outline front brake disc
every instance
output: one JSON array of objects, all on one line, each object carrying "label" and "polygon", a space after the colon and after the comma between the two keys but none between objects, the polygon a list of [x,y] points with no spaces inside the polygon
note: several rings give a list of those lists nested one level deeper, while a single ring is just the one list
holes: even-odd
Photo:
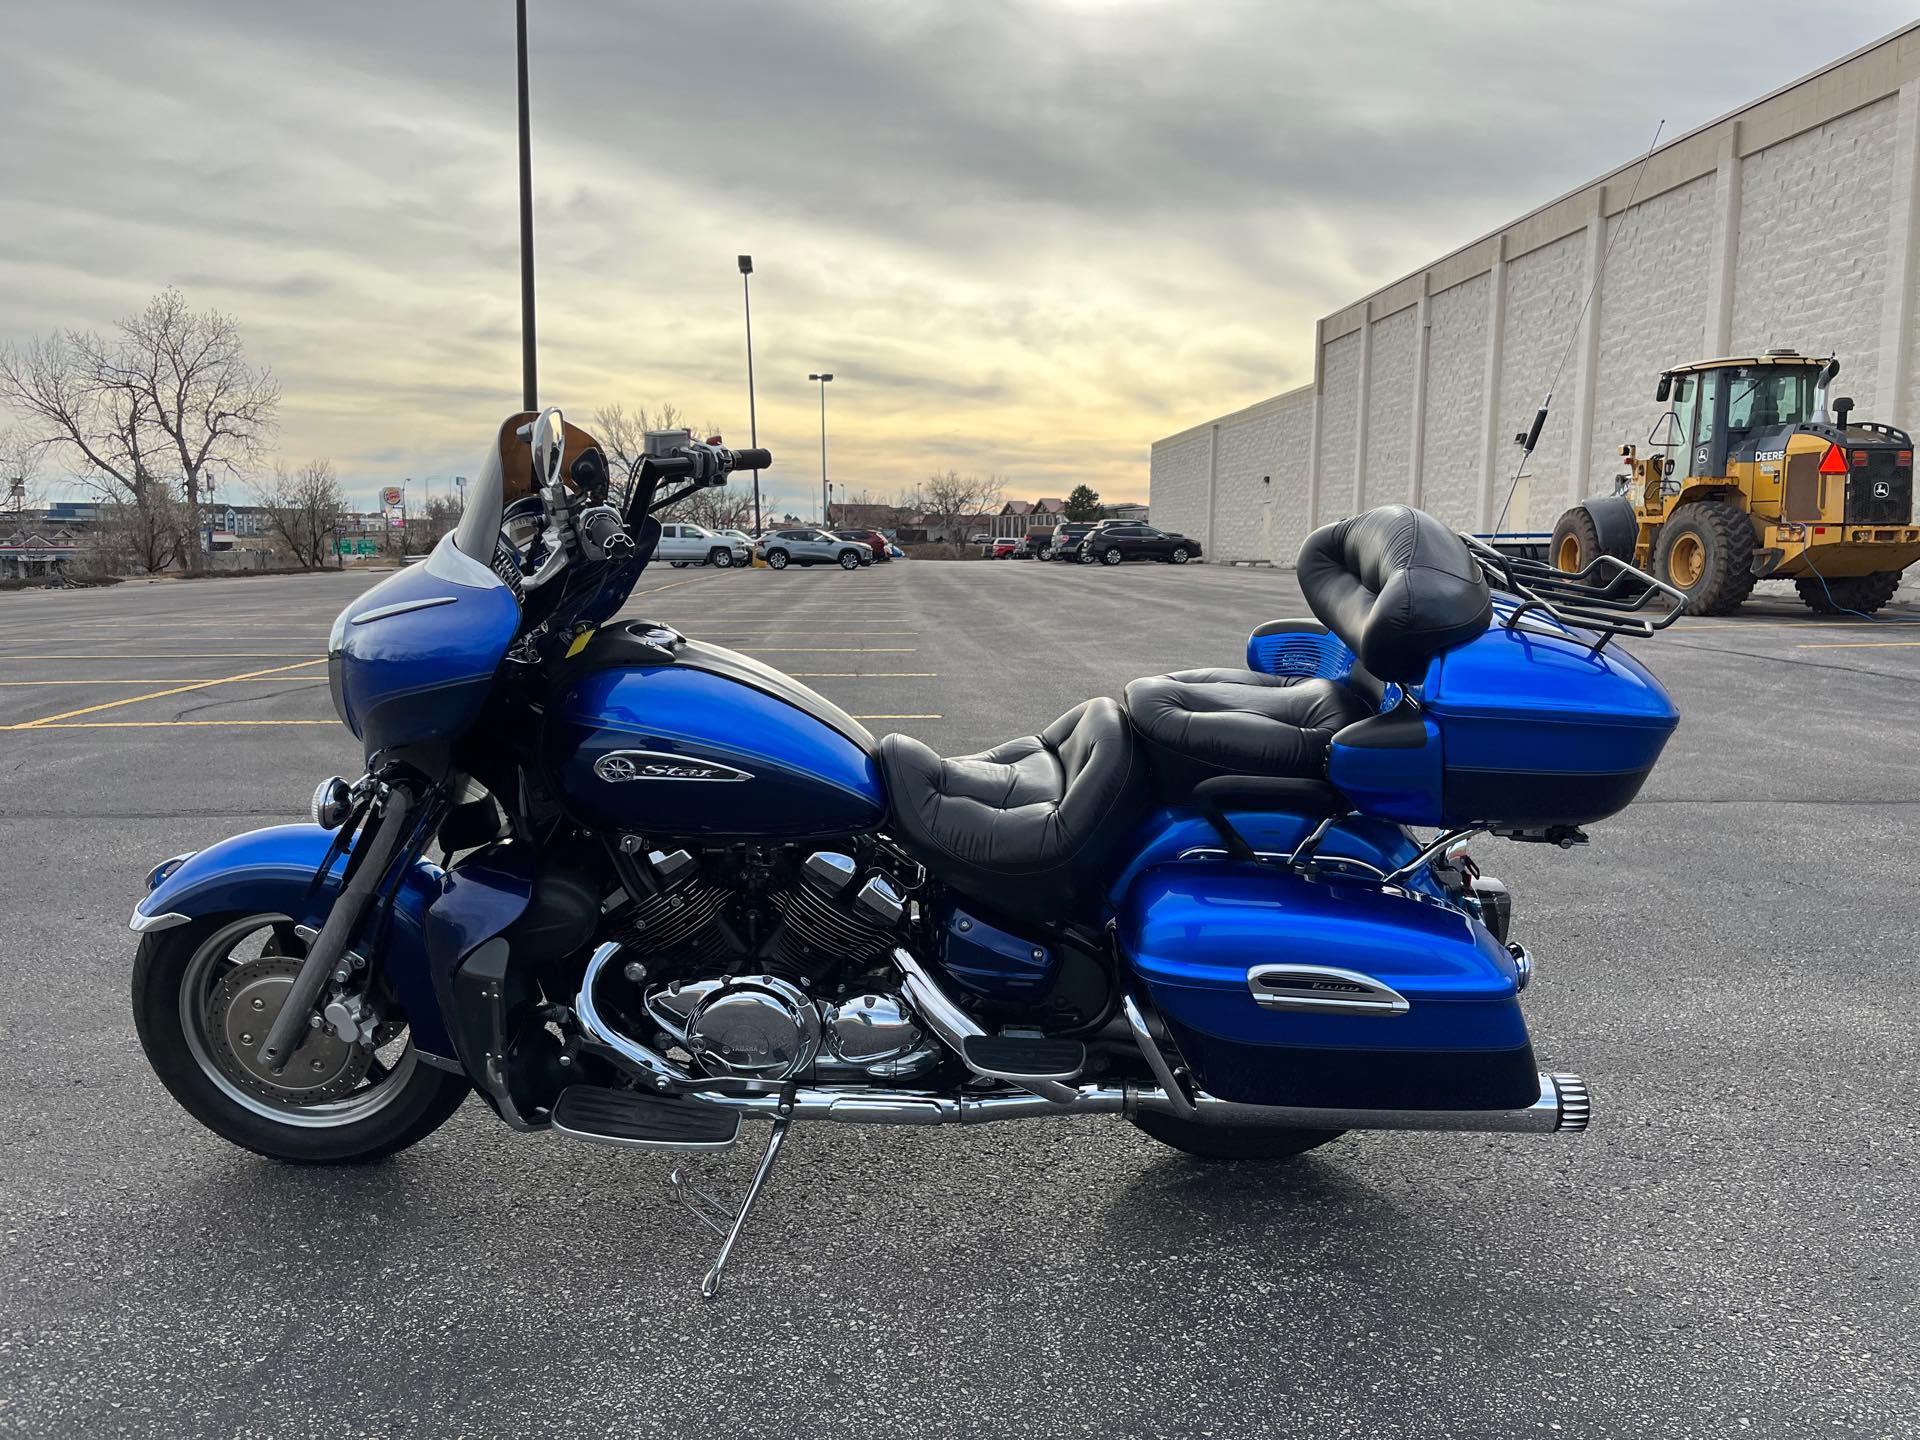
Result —
[{"label": "front brake disc", "polygon": [[209,995],[206,1031],[215,1062],[232,1082],[251,1093],[283,1105],[304,1106],[335,1100],[353,1091],[367,1072],[374,1053],[366,1047],[342,1042],[330,1028],[309,1029],[282,1072],[275,1074],[261,1063],[257,1054],[302,965],[298,959],[269,956],[237,965],[222,976]]}]

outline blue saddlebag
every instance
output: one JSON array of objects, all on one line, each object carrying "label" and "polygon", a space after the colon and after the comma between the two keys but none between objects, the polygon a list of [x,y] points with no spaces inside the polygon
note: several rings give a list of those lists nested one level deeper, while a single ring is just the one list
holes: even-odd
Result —
[{"label": "blue saddlebag", "polygon": [[1271,867],[1194,860],[1153,868],[1133,883],[1120,914],[1121,948],[1204,1091],[1224,1099],[1256,1104],[1382,1109],[1505,1109],[1525,1107],[1539,1098],[1537,1071],[1518,1003],[1515,961],[1479,923],[1448,904],[1375,885],[1305,879]]}]

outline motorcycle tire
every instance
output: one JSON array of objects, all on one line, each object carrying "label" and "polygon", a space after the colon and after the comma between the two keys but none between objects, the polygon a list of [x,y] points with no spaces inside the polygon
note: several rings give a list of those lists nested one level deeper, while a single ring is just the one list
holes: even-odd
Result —
[{"label": "motorcycle tire", "polygon": [[1347,1132],[1341,1130],[1309,1129],[1258,1124],[1224,1124],[1199,1121],[1148,1111],[1134,1116],[1131,1122],[1149,1136],[1192,1157],[1209,1161],[1257,1161],[1286,1159],[1322,1146]]},{"label": "motorcycle tire", "polygon": [[146,936],[140,943],[132,975],[132,1001],[137,1034],[153,1071],[180,1105],[203,1125],[230,1142],[261,1155],[290,1164],[359,1164],[381,1160],[416,1143],[443,1124],[461,1104],[471,1087],[466,1077],[422,1063],[414,1056],[380,1084],[398,1086],[396,1093],[360,1116],[331,1123],[299,1123],[271,1118],[271,1106],[243,1103],[210,1073],[188,1035],[181,994],[201,947],[217,942],[230,927],[251,918],[227,913]]}]

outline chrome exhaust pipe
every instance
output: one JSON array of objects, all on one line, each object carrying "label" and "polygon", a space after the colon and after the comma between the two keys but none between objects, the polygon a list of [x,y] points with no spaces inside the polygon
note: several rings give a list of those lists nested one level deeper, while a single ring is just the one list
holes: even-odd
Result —
[{"label": "chrome exhaust pipe", "polygon": [[[971,1124],[1073,1114],[1133,1114],[1149,1112],[1223,1123],[1261,1123],[1315,1129],[1546,1133],[1587,1129],[1592,1107],[1584,1081],[1573,1073],[1541,1073],[1539,1099],[1517,1110],[1388,1110],[1246,1105],[1199,1092],[1191,1099],[1158,1086],[1112,1085],[1059,1086],[1066,1098],[1057,1099],[1013,1089],[977,1095],[822,1086],[796,1087],[786,1112],[778,1094],[739,1095],[708,1093],[687,1097],[690,1103],[712,1105],[771,1120],[777,1116],[871,1125],[915,1125]],[[618,955],[618,943],[599,946],[587,968],[574,1006],[582,1028],[609,1051],[650,1091],[698,1079],[646,1046],[612,1028],[601,1015],[591,993],[601,973]]]}]

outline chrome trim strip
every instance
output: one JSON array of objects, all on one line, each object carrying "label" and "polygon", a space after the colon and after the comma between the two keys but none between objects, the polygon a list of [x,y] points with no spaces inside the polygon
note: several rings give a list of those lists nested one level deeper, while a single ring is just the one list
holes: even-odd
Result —
[{"label": "chrome trim strip", "polygon": [[1397,991],[1377,979],[1357,971],[1331,966],[1267,961],[1248,969],[1246,981],[1256,1005],[1269,1010],[1375,1016],[1401,1016],[1410,1012],[1410,1003]]},{"label": "chrome trim strip", "polygon": [[361,613],[353,617],[350,623],[357,626],[398,615],[454,603],[459,598],[451,595],[426,597],[392,604]]},{"label": "chrome trim strip", "polygon": [[191,917],[175,912],[166,912],[150,916],[142,914],[137,907],[132,913],[127,927],[135,933],[142,934],[154,933],[189,923]]}]

